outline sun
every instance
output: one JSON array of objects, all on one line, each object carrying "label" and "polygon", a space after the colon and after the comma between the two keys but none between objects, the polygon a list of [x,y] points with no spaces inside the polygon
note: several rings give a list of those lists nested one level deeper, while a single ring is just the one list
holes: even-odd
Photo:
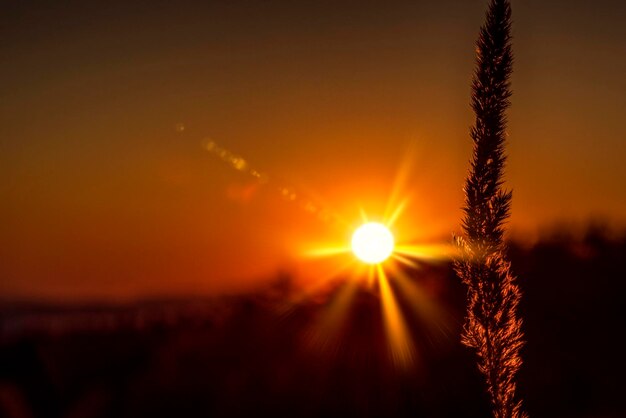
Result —
[{"label": "sun", "polygon": [[377,264],[386,260],[393,252],[395,244],[393,235],[387,226],[376,222],[368,222],[356,229],[352,237],[351,244],[352,250],[356,257],[362,261],[369,264]]}]

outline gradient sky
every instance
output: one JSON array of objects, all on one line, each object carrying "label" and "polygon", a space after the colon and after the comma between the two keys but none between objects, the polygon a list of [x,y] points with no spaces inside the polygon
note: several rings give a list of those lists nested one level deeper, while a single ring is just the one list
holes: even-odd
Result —
[{"label": "gradient sky", "polygon": [[[0,25],[0,296],[59,299],[126,298],[236,290],[283,270],[306,271],[299,252],[310,243],[346,239],[346,228],[310,215],[302,206],[310,201],[351,223],[359,220],[359,205],[374,217],[382,213],[402,161],[413,162],[401,192],[413,198],[398,227],[412,239],[448,238],[458,228],[463,184],[471,148],[468,131],[473,119],[468,103],[476,34],[484,16],[487,0],[401,1],[397,2],[330,1],[114,2],[4,2]],[[513,1],[515,59],[507,183],[514,191],[512,231],[528,236],[555,222],[580,222],[600,217],[622,226],[626,221],[626,78],[626,1]],[[207,137],[270,176],[263,185],[202,149]],[[278,187],[291,186],[298,196],[297,203],[282,199]]]}]

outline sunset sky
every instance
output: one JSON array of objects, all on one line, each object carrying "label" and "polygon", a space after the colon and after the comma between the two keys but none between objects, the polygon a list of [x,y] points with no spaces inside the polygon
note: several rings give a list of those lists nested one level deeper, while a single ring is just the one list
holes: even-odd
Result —
[{"label": "sunset sky", "polygon": [[[397,234],[410,241],[446,241],[458,230],[471,145],[468,133],[473,117],[469,106],[470,82],[474,61],[474,44],[486,5],[486,0],[397,1],[392,2],[335,1],[107,2],[4,2],[0,25],[0,296],[57,300],[121,299],[241,290],[281,271],[305,274],[311,262],[302,258],[302,251],[315,243],[348,240],[361,208],[374,218],[381,216],[396,184],[399,197],[412,197],[397,225]],[[507,186],[514,190],[511,229],[517,237],[531,237],[551,225],[604,219],[616,226],[626,226],[626,3],[620,0],[570,1],[512,0],[515,61],[509,131]],[[263,174],[264,182],[230,165],[205,148],[209,140]],[[293,201],[282,195],[285,188],[295,195]]]}]

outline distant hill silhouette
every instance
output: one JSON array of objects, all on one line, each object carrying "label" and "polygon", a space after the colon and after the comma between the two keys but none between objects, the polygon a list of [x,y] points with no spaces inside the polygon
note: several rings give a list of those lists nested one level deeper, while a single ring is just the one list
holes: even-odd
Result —
[{"label": "distant hill silhouette", "polygon": [[[398,295],[417,348],[415,367],[405,370],[394,368],[388,357],[377,292],[360,289],[346,315],[346,321],[337,338],[320,345],[315,337],[316,325],[342,284],[341,278],[322,295],[292,304],[299,292],[287,277],[280,277],[270,286],[257,292],[236,296],[143,302],[132,305],[59,307],[4,301],[1,306],[0,333],[0,417],[234,417],[238,416],[341,417],[488,417],[489,407],[482,380],[475,368],[472,352],[459,344],[460,327],[463,322],[465,290],[447,263],[424,266],[410,273],[440,311],[437,318],[416,318],[409,313],[408,300]],[[523,292],[522,311],[528,342],[524,349],[519,391],[531,417],[626,417],[624,394],[626,309],[623,303],[626,273],[626,237],[610,238],[600,230],[592,230],[581,240],[557,233],[529,248],[512,243],[508,252]]]}]

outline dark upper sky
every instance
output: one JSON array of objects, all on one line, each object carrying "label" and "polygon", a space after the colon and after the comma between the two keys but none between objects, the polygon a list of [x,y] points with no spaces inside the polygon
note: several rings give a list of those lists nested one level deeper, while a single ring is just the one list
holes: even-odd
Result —
[{"label": "dark upper sky", "polygon": [[[447,236],[457,228],[469,150],[469,82],[473,66],[473,44],[487,4],[482,0],[433,0],[398,2],[328,1],[118,2],[4,2],[0,22],[0,215],[0,275],[7,278],[0,287],[7,294],[76,297],[117,297],[174,291],[215,290],[231,286],[213,279],[255,277],[298,262],[296,249],[308,242],[344,237],[338,228],[309,215],[305,207],[309,201],[351,220],[358,218],[358,205],[374,215],[382,210],[408,145],[413,144],[413,168],[402,191],[414,197],[405,215],[408,227],[427,236]],[[626,82],[626,1],[540,1],[513,1],[515,67],[507,184],[514,189],[512,230],[530,235],[546,224],[602,217],[623,223],[626,219],[626,129],[624,125]],[[269,176],[269,183],[258,186],[251,177],[228,166],[200,146],[207,137]],[[298,205],[281,200],[279,189],[288,185],[298,192]]]}]

